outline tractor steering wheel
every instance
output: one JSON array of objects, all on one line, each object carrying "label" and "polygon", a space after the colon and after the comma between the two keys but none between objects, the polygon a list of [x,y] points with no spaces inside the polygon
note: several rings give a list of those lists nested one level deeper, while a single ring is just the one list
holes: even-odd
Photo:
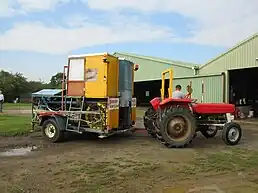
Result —
[{"label": "tractor steering wheel", "polygon": [[191,96],[191,94],[189,93],[185,95],[184,98],[185,99],[191,99],[192,101],[192,103],[194,103],[199,99],[194,99],[190,98]]},{"label": "tractor steering wheel", "polygon": [[189,93],[185,95],[184,98],[185,99],[191,98],[190,97],[190,93]]},{"label": "tractor steering wheel", "polygon": [[192,99],[192,103],[196,103],[198,99]]}]

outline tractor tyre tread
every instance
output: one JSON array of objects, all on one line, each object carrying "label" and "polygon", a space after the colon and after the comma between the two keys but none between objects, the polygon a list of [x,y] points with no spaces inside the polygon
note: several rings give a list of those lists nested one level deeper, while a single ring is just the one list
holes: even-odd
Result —
[{"label": "tractor tyre tread", "polygon": [[156,120],[154,118],[154,121],[151,117],[151,114],[152,116],[155,112],[156,111],[152,108],[154,107],[149,107],[145,112],[144,116],[143,117],[144,122],[144,126],[147,132],[152,138],[156,138],[157,137],[156,134],[156,129],[155,124]]},{"label": "tractor tyre tread", "polygon": [[[222,139],[226,145],[232,145],[230,146],[236,145],[238,144],[242,137],[242,133],[243,135],[241,127],[238,123],[230,122],[225,124],[223,129],[222,132]],[[238,129],[239,135],[238,139],[237,140],[233,142],[228,139],[228,135],[230,130],[233,126],[234,127]]]},{"label": "tractor tyre tread", "polygon": [[[159,118],[158,116],[159,123],[159,127],[156,128],[156,133],[157,137],[163,145],[164,145],[169,148],[182,148],[186,147],[190,144],[191,144],[195,134],[196,134],[196,120],[189,109],[182,107],[170,106],[162,110],[160,108],[159,113]],[[177,115],[182,115],[186,117],[191,125],[192,125],[192,130],[188,138],[184,141],[180,142],[176,142],[168,139],[168,137],[166,137],[166,134],[165,129],[166,131],[165,125],[171,118],[172,117]]]}]

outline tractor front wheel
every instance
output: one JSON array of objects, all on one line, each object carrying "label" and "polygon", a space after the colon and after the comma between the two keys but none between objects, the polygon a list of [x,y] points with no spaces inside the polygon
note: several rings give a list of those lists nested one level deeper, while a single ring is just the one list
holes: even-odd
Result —
[{"label": "tractor front wheel", "polygon": [[196,121],[189,109],[180,107],[167,107],[167,108],[163,110],[160,119],[160,128],[157,129],[157,136],[160,141],[165,145],[170,148],[178,148],[185,147],[191,143],[193,139],[196,132]]},{"label": "tractor front wheel", "polygon": [[241,139],[242,135],[242,130],[239,124],[232,122],[230,122],[225,124],[222,132],[222,138],[225,143],[225,144],[230,145],[237,145]]},{"label": "tractor front wheel", "polygon": [[147,132],[151,137],[156,138],[156,128],[155,130],[156,125],[156,121],[157,117],[156,114],[157,114],[155,110],[151,107],[149,108],[148,108],[143,117],[144,122],[144,126]]}]

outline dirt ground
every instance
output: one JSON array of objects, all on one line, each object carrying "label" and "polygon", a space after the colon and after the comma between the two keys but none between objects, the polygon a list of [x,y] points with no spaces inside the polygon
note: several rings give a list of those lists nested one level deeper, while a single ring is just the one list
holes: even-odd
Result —
[{"label": "dirt ground", "polygon": [[[232,147],[226,146],[221,139],[219,133],[215,138],[207,140],[198,135],[189,148],[181,149],[169,149],[160,144],[157,140],[151,138],[144,132],[137,132],[133,134],[125,134],[104,139],[98,139],[74,135],[67,138],[66,142],[55,144],[49,143],[43,140],[40,133],[33,133],[28,136],[18,137],[4,137],[0,138],[0,152],[4,152],[9,149],[20,147],[29,147],[33,146],[35,150],[23,156],[0,156],[0,190],[4,193],[23,193],[27,192],[36,193],[57,192],[70,193],[74,192],[81,193],[110,193],[139,193],[144,192],[157,193],[162,192],[166,193],[201,192],[216,192],[241,193],[239,192],[253,193],[258,192],[258,155],[256,151],[258,147],[258,130],[257,125],[243,125],[244,134],[243,139],[239,145]],[[142,121],[138,120],[138,127],[142,127]]]}]

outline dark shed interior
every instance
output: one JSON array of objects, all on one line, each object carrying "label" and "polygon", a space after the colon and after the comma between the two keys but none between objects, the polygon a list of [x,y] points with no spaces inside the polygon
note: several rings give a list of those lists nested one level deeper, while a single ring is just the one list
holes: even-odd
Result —
[{"label": "dark shed interior", "polygon": [[230,70],[229,73],[229,102],[234,104],[241,109],[242,109],[245,115],[249,113],[250,109],[254,111],[254,116],[258,117],[258,67],[254,67],[256,68],[249,68],[234,70]]}]

